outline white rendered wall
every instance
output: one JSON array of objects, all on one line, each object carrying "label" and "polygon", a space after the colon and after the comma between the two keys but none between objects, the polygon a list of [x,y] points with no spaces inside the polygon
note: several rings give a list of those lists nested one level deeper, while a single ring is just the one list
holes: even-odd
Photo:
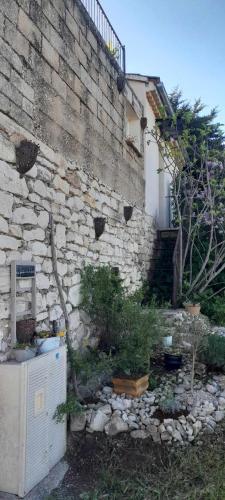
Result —
[{"label": "white rendered wall", "polygon": [[[154,84],[151,82],[137,81],[129,80],[129,82],[144,107],[144,114],[147,119],[148,124],[145,133],[144,167],[145,171],[145,211],[154,218],[158,228],[168,228],[170,221],[169,197],[170,185],[170,176],[168,172],[161,172],[159,175],[158,168],[163,169],[163,161],[159,153],[158,147],[154,140],[149,132],[152,130],[155,125],[155,116],[147,99],[146,92],[150,90],[154,90]],[[150,145],[146,144],[150,139]]]}]

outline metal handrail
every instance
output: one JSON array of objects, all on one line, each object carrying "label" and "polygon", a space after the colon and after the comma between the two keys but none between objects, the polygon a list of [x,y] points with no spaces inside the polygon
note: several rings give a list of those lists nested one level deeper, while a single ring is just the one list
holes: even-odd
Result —
[{"label": "metal handrail", "polygon": [[98,0],[81,0],[82,3],[95,26],[103,39],[110,54],[115,60],[122,70],[124,75],[126,70],[125,65],[125,46],[121,42],[109,20],[106,14]]}]

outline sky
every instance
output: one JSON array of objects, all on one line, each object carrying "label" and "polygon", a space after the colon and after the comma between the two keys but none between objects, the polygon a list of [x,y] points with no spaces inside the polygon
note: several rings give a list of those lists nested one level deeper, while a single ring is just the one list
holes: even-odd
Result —
[{"label": "sky", "polygon": [[121,41],[126,47],[127,72],[144,74],[154,76],[160,76],[168,93],[177,86],[183,91],[184,97],[192,102],[199,96],[207,106],[205,110],[207,112],[213,107],[218,106],[218,120],[225,125],[225,0],[100,0],[102,6]]}]

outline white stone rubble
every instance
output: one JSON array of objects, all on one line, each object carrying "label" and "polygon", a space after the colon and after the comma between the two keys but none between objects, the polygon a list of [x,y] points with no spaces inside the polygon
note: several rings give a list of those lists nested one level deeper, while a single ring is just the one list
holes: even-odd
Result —
[{"label": "white stone rubble", "polygon": [[[171,373],[161,377],[161,384],[152,391],[146,391],[140,398],[132,398],[124,394],[116,395],[111,387],[105,386],[96,394],[100,402],[86,406],[86,431],[91,432],[104,432],[111,437],[123,432],[129,432],[134,439],[150,439],[157,443],[175,443],[180,446],[198,439],[201,434],[214,432],[217,426],[225,417],[225,378],[222,374],[214,376],[209,380],[195,380],[193,395],[190,389],[190,364],[183,368],[176,374]],[[166,412],[162,413],[162,401],[166,402],[168,391],[172,394],[176,404],[176,413],[169,413],[167,418]]]}]

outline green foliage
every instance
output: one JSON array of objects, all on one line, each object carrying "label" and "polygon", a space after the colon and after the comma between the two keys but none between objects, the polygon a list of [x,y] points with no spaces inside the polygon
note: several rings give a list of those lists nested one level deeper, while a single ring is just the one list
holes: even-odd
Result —
[{"label": "green foliage", "polygon": [[155,390],[160,384],[160,380],[152,373],[154,372],[150,372],[149,383],[149,385],[148,390],[151,391]]},{"label": "green foliage", "polygon": [[17,350],[18,349],[20,350],[25,349],[32,348],[32,345],[28,343],[18,343],[14,345],[13,348],[13,349]]},{"label": "green foliage", "polygon": [[[153,273],[152,277],[151,282],[145,282],[142,291],[143,300],[142,298],[142,304],[146,305],[154,303],[157,308],[164,308],[168,309],[172,307],[171,303],[173,275],[172,270],[164,267],[165,261],[165,257],[164,252],[162,252],[157,263],[157,269]],[[172,254],[167,258],[172,261]]]},{"label": "green foliage", "polygon": [[176,414],[181,409],[181,405],[180,404],[172,394],[171,397],[169,397],[165,399],[160,401],[159,406],[159,407],[163,413],[168,414]]},{"label": "green foliage", "polygon": [[119,275],[115,273],[111,267],[107,266],[96,268],[89,266],[84,269],[82,276],[82,298],[81,307],[87,312],[98,329],[100,336],[99,352],[86,352],[86,358],[75,351],[74,356],[74,367],[77,374],[81,373],[86,374],[95,372],[98,366],[100,371],[111,370],[115,367],[118,372],[133,376],[148,373],[151,349],[158,339],[160,334],[160,327],[153,299],[147,308],[142,305],[145,292],[145,286],[141,287],[138,291],[128,297],[125,296]]},{"label": "green foliage", "polygon": [[138,303],[129,298],[124,301],[121,313],[123,328],[119,344],[119,349],[116,358],[116,368],[118,373],[123,373],[129,376],[138,376],[149,372],[150,360],[150,356],[152,348],[159,339],[160,333],[161,332],[159,322],[154,304],[149,307],[143,307]]},{"label": "green foliage", "polygon": [[100,346],[107,351],[116,346],[117,335],[120,329],[120,312],[122,307],[123,291],[121,280],[118,274],[109,266],[103,266],[96,268],[90,265],[84,268],[83,272],[81,274],[81,294],[82,298],[80,306],[89,316],[98,329],[100,336]]},{"label": "green foliage", "polygon": [[202,313],[206,315],[213,322],[221,326],[225,325],[225,297],[224,293],[221,295],[216,295],[210,298],[213,294],[213,289],[211,289],[207,291],[207,293],[202,298],[201,304],[201,309]]},{"label": "green foliage", "polygon": [[87,349],[82,352],[73,350],[71,357],[71,362],[74,369],[79,379],[82,383],[86,383],[90,378],[104,373],[111,373],[114,365],[114,361],[112,356],[100,351],[96,349]]},{"label": "green foliage", "polygon": [[166,387],[165,386],[164,392],[159,402],[159,407],[162,412],[166,414],[171,414],[175,413],[180,410],[180,404],[176,399],[172,390],[170,386]]},{"label": "green foliage", "polygon": [[181,348],[173,346],[169,347],[167,347],[164,351],[164,353],[175,356],[179,356],[183,353],[182,352]]},{"label": "green foliage", "polygon": [[80,414],[84,411],[82,406],[80,402],[78,400],[73,393],[69,393],[67,397],[67,398],[66,402],[59,405],[58,406],[53,417],[55,419],[57,423],[63,422],[65,415],[76,415]]},{"label": "green foliage", "polygon": [[193,105],[183,98],[182,91],[176,87],[170,95],[170,99],[176,118],[181,118],[183,123],[187,138],[187,142],[194,147],[188,147],[188,155],[193,159],[196,152],[196,148],[205,144],[210,151],[210,155],[213,160],[224,160],[224,133],[221,124],[215,121],[218,113],[215,107],[208,114],[204,113],[206,106],[202,103],[201,99],[196,99]]},{"label": "green foliage", "polygon": [[200,359],[209,366],[213,368],[218,369],[225,370],[225,338],[221,336],[217,335],[212,335],[212,334],[207,336],[206,340],[203,345],[202,350],[200,354]]},{"label": "green foliage", "polygon": [[206,114],[204,105],[199,98],[193,105],[184,100],[180,91],[176,89],[170,97],[174,112],[174,118],[172,126],[176,124],[176,131],[179,142],[179,148],[163,143],[164,153],[163,157],[170,162],[169,170],[172,176],[172,191],[171,196],[173,203],[173,222],[179,227],[182,240],[182,247],[181,258],[179,262],[179,250],[174,255],[174,266],[176,265],[176,277],[174,289],[174,296],[176,300],[184,296],[182,284],[186,285],[186,298],[193,292],[201,292],[206,290],[223,269],[224,255],[224,226],[225,172],[224,168],[225,150],[224,134],[221,125],[215,122],[217,114],[216,108]]},{"label": "green foliage", "polygon": [[[102,439],[97,452],[93,451],[98,468],[91,468],[89,476],[89,483],[84,483],[82,473],[81,476],[82,481],[78,481],[76,473],[73,490],[69,489],[69,492],[74,492],[74,499],[77,494],[77,482],[82,484],[82,491],[86,491],[85,496],[81,495],[82,500],[225,500],[225,463],[224,459],[225,447],[225,436],[223,426],[219,426],[221,430],[209,435],[201,437],[202,445],[192,445],[188,447],[153,446],[149,440],[137,440],[121,438],[118,447],[118,440],[108,441]],[[77,462],[80,458],[80,447],[77,454],[75,449],[71,454],[73,458],[72,467],[76,467]],[[88,470],[90,458],[88,454],[84,459],[84,469]],[[62,500],[68,492],[68,486],[63,489],[62,496],[57,496],[57,500]],[[97,441],[95,436],[87,437],[91,439]],[[85,453],[88,444],[83,449]]]}]

